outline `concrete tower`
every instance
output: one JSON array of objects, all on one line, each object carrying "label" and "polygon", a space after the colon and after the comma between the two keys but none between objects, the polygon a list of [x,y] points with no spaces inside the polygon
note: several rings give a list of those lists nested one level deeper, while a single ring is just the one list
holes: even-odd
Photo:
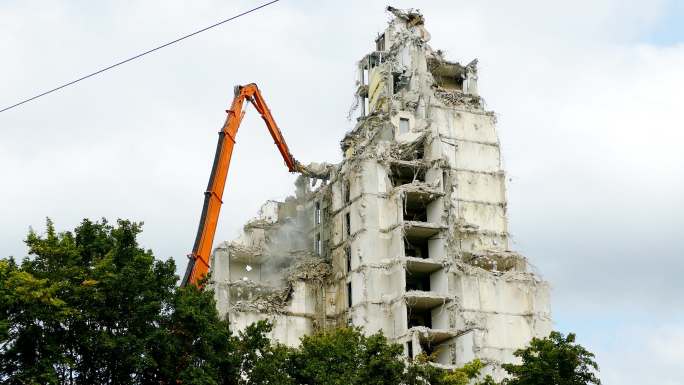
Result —
[{"label": "concrete tower", "polygon": [[392,340],[404,345],[406,356],[435,352],[438,364],[453,368],[478,357],[492,364],[489,370],[497,377],[502,376],[498,363],[514,361],[513,351],[527,344],[533,336],[546,336],[551,330],[548,284],[529,271],[526,258],[510,250],[506,208],[505,176],[501,163],[495,113],[485,110],[477,88],[478,75],[476,59],[465,66],[445,59],[441,52],[430,48],[422,14],[414,10],[387,9],[395,16],[375,42],[375,49],[358,62],[357,123],[341,142],[344,159],[339,165],[315,165],[330,170],[330,179],[312,187],[308,180],[300,177],[296,195],[283,202],[270,202],[263,206],[259,216],[245,226],[244,234],[239,240],[221,245],[213,256],[213,281],[220,311],[239,329],[256,320],[269,319],[274,322],[273,339],[296,346],[300,337],[315,330],[348,324],[362,326],[367,334],[381,331]]}]

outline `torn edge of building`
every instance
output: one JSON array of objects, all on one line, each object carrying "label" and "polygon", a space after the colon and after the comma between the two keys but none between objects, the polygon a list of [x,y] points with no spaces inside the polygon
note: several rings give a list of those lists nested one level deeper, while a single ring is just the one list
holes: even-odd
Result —
[{"label": "torn edge of building", "polygon": [[488,363],[488,373],[502,379],[501,363],[517,361],[512,353],[535,337],[547,336],[552,326],[548,283],[529,270],[527,258],[509,249],[505,176],[502,166],[494,112],[487,111],[478,92],[477,60],[465,65],[446,60],[442,52],[431,49],[423,16],[417,11],[387,8],[394,16],[385,31],[375,39],[375,50],[359,60],[355,109],[359,116],[354,128],[342,139],[343,162],[335,165],[316,164],[331,171],[329,180],[314,182],[302,176],[296,181],[296,194],[281,202],[270,201],[263,205],[258,216],[246,224],[239,239],[221,244],[213,253],[211,285],[215,290],[219,313],[230,320],[234,330],[241,330],[254,321],[269,319],[275,325],[270,337],[290,346],[297,346],[301,337],[318,330],[345,325],[361,326],[367,334],[382,331],[390,340],[403,344],[407,356],[434,352],[439,366],[458,367],[476,357]]}]

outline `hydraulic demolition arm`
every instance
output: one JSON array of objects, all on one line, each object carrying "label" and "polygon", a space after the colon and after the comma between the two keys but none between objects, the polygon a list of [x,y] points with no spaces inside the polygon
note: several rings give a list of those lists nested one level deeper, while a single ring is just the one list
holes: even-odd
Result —
[{"label": "hydraulic demolition arm", "polygon": [[237,132],[244,114],[243,107],[246,99],[252,103],[263,119],[270,133],[290,172],[299,172],[309,176],[321,177],[313,174],[293,157],[281,133],[256,84],[252,83],[245,86],[236,86],[235,91],[235,96],[222,129],[219,133],[219,137],[212,169],[209,180],[194,246],[190,255],[186,271],[181,285],[196,284],[208,273],[213,242],[222,203],[223,194]]}]

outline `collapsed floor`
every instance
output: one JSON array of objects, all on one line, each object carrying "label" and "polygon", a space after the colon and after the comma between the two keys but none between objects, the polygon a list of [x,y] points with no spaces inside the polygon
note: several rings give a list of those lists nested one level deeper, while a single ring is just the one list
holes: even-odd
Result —
[{"label": "collapsed floor", "polygon": [[407,357],[423,353],[434,354],[437,363],[447,367],[460,366],[476,357],[488,362],[491,375],[501,378],[500,363],[514,361],[513,351],[527,344],[532,337],[547,335],[551,328],[549,285],[529,270],[526,258],[509,249],[505,185],[494,113],[486,110],[477,88],[477,60],[465,66],[446,60],[441,52],[430,48],[422,14],[414,10],[389,9],[394,16],[385,31],[375,40],[376,50],[363,57],[358,66],[358,87],[354,109],[359,115],[356,126],[342,139],[343,162],[335,165],[317,164],[317,169],[327,169],[329,179],[316,182],[300,176],[296,184],[296,194],[283,202],[267,201],[256,218],[245,225],[241,238],[219,245],[212,258],[212,281],[220,313],[230,320],[234,329],[240,330],[256,320],[269,319],[275,323],[271,338],[289,345],[298,345],[300,337],[318,330],[347,324],[362,326],[367,334],[381,331],[392,340],[404,345]]}]

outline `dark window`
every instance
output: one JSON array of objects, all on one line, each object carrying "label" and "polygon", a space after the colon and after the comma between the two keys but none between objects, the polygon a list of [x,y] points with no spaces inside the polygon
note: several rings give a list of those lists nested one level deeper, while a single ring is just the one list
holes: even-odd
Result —
[{"label": "dark window", "polygon": [[413,272],[407,271],[406,274],[406,290],[409,291],[413,290],[422,291],[430,291],[430,274],[426,273]]},{"label": "dark window", "polygon": [[320,233],[317,233],[315,237],[315,251],[317,255],[321,255],[322,250],[322,246],[321,237]]},{"label": "dark window", "polygon": [[432,328],[432,322],[431,324],[432,319],[430,310],[426,310],[408,309],[409,313],[408,320],[408,327],[410,328],[419,326],[423,326],[428,328]]},{"label": "dark window", "polygon": [[419,167],[418,168],[414,167],[397,165],[392,165],[390,169],[390,179],[394,187],[414,182],[415,181],[421,182],[425,182],[425,168]]},{"label": "dark window", "polygon": [[409,77],[402,73],[393,73],[393,93],[395,94],[399,92],[407,87],[409,82]]},{"label": "dark window", "polygon": [[348,203],[351,201],[350,184],[347,180],[343,184],[343,199],[344,203]]},{"label": "dark window", "polygon": [[428,217],[427,208],[428,203],[422,200],[414,199],[405,199],[404,204],[404,211],[403,215],[404,221],[412,221],[427,222]]},{"label": "dark window", "polygon": [[418,238],[414,239],[410,239],[404,238],[404,249],[406,257],[413,257],[425,259],[429,258],[429,254],[428,239],[420,239]]},{"label": "dark window", "polygon": [[432,341],[428,340],[420,340],[419,343],[422,351],[428,356],[432,355],[433,353],[439,349],[439,345],[433,343]]},{"label": "dark window", "polygon": [[351,248],[350,246],[346,246],[344,250],[345,250],[346,268],[346,272],[347,274],[351,272]]},{"label": "dark window", "polygon": [[417,147],[414,152],[415,158],[416,159],[420,160],[424,159],[425,147],[424,145],[421,145]]},{"label": "dark window", "polygon": [[412,341],[408,341],[407,344],[407,353],[409,358],[413,358],[413,343]]},{"label": "dark window", "polygon": [[347,282],[347,299],[348,307],[351,308],[352,306],[352,286],[350,281],[348,284]]},{"label": "dark window", "polygon": [[350,214],[348,211],[345,215],[345,231],[348,238],[351,234],[351,225]]}]

